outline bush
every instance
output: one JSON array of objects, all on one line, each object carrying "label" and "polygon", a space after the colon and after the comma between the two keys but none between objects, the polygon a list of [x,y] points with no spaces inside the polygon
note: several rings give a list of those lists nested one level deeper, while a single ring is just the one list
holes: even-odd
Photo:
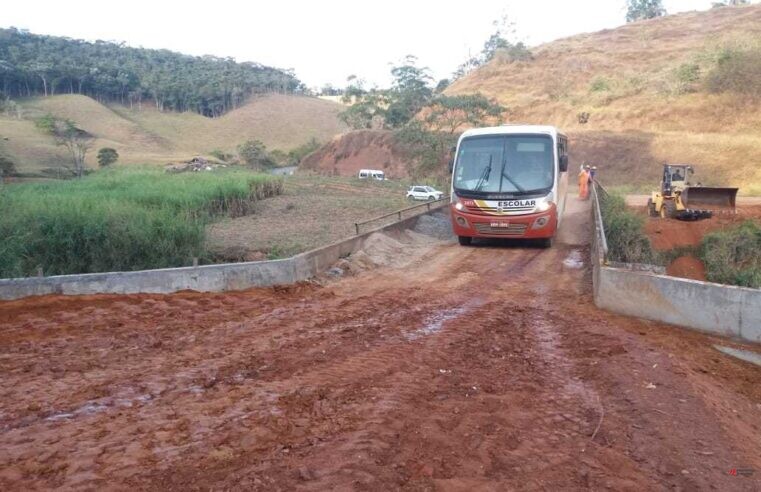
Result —
[{"label": "bush", "polygon": [[101,171],[78,181],[14,185],[0,195],[0,209],[14,211],[10,214],[0,214],[0,277],[17,277],[32,275],[40,265],[47,275],[60,274],[134,270],[188,265],[193,257],[208,258],[205,243],[205,225],[217,214],[237,215],[249,212],[253,202],[282,192],[282,182],[278,179],[242,171],[203,173],[166,174],[162,170],[147,168],[115,168]]},{"label": "bush", "polygon": [[623,195],[612,194],[606,199],[601,201],[601,210],[609,251],[608,258],[613,261],[629,263],[659,264],[659,258],[652,248],[649,240],[643,230],[645,218],[627,209]]},{"label": "bush", "polygon": [[675,82],[675,87],[674,92],[681,94],[695,92],[696,88],[695,84],[700,80],[701,74],[700,66],[694,63],[684,63],[674,70],[673,75]]},{"label": "bush", "polygon": [[606,92],[611,90],[610,84],[608,80],[602,77],[598,77],[594,79],[590,85],[590,92],[601,92],[606,91]]},{"label": "bush", "polygon": [[231,154],[229,154],[220,149],[215,149],[208,153],[210,155],[220,161],[225,162],[229,162],[233,160],[235,156]]},{"label": "bush", "polygon": [[288,165],[298,165],[303,158],[315,151],[321,147],[321,143],[314,137],[313,137],[305,143],[293,149],[288,152]]},{"label": "bush", "polygon": [[519,61],[529,61],[533,59],[533,55],[529,48],[522,42],[515,43],[508,43],[495,52],[494,58],[501,62],[511,63]]},{"label": "bush", "polygon": [[714,232],[705,236],[701,244],[699,254],[706,267],[708,281],[754,288],[761,288],[761,257],[758,253],[761,249],[761,227],[753,221],[748,221],[728,230]]},{"label": "bush", "polygon": [[116,150],[112,148],[100,148],[97,154],[97,158],[98,162],[101,167],[105,167],[117,161],[119,156]]},{"label": "bush", "polygon": [[15,163],[7,157],[0,155],[0,179],[7,176],[11,176],[15,174],[16,170]]},{"label": "bush", "polygon": [[238,146],[238,153],[242,161],[250,167],[256,169],[266,169],[276,166],[275,162],[266,150],[266,146],[259,140],[249,140]]},{"label": "bush", "polygon": [[726,49],[721,53],[713,70],[709,73],[706,81],[708,90],[715,93],[732,92],[753,97],[761,97],[761,47],[743,50],[735,49]]}]

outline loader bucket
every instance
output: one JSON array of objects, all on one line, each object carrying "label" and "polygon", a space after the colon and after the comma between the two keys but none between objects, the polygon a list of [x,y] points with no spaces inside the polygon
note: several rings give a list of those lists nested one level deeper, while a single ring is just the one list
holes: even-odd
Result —
[{"label": "loader bucket", "polygon": [[734,211],[736,207],[736,197],[738,192],[738,188],[709,187],[687,187],[682,194],[682,201],[687,208],[696,209],[730,210]]}]

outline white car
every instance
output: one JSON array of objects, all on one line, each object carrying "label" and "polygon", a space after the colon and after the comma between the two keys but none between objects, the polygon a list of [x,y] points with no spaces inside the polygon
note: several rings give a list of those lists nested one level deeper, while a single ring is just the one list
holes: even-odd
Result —
[{"label": "white car", "polygon": [[429,186],[412,186],[408,191],[406,197],[412,200],[440,200],[443,196],[443,192],[435,190],[435,189]]}]

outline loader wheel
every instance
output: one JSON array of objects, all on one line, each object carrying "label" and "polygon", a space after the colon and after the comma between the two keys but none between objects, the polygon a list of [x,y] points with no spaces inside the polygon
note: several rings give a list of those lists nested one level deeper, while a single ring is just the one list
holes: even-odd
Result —
[{"label": "loader wheel", "polygon": [[677,214],[677,208],[676,204],[674,200],[668,200],[664,202],[661,212],[661,216],[664,218],[676,218]]},{"label": "loader wheel", "polygon": [[658,213],[656,209],[655,204],[652,200],[652,198],[649,198],[647,204],[648,215],[651,217],[658,217]]}]

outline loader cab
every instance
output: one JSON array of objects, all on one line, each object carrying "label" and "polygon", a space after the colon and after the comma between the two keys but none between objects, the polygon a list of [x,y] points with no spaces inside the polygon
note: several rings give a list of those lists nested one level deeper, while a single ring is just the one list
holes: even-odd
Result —
[{"label": "loader cab", "polygon": [[680,191],[687,186],[689,186],[688,177],[694,173],[692,166],[686,165],[664,165],[664,169],[662,183],[663,183],[662,190],[663,194],[666,195],[672,194],[673,192]]}]

